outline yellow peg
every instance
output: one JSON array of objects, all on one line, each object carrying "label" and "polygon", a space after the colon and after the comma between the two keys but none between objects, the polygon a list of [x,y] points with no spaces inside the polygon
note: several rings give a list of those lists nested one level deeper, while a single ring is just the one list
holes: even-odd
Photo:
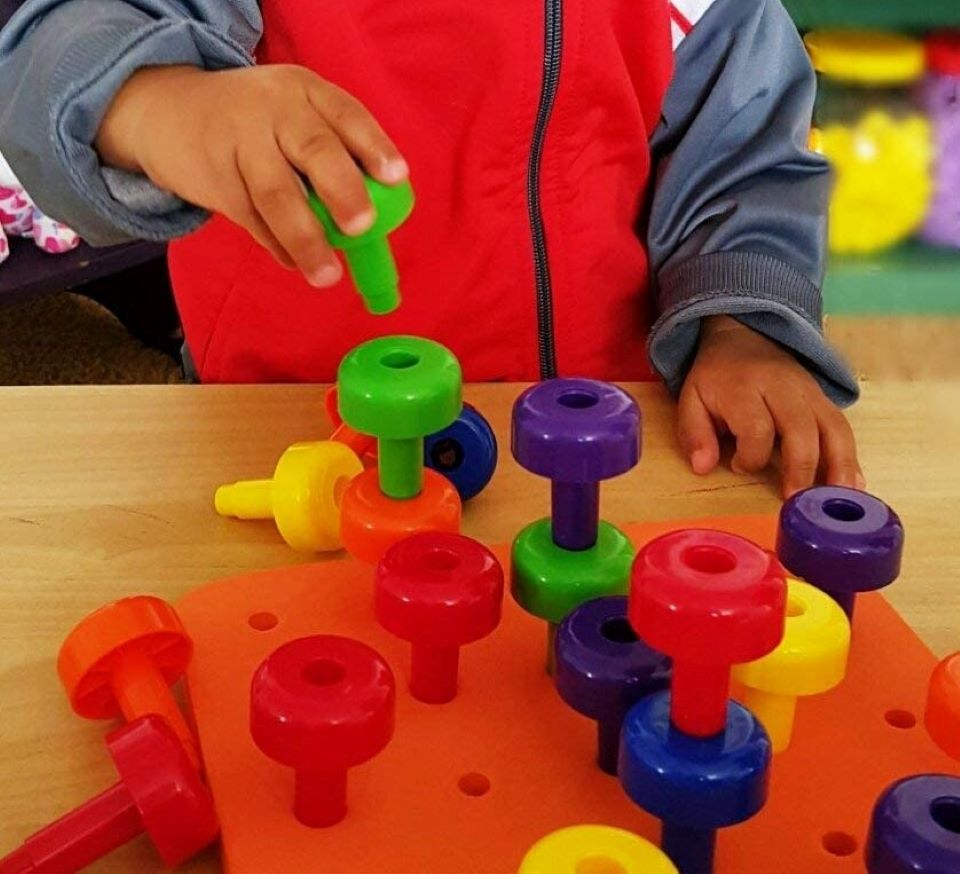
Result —
[{"label": "yellow peg", "polygon": [[788,582],[788,601],[785,633],[780,646],[761,659],[733,667],[733,679],[746,689],[740,702],[753,712],[765,727],[770,737],[774,754],[789,748],[792,735],[797,698],[821,694],[839,685],[846,673],[851,633],[849,621],[843,611],[831,597],[815,587],[791,578]]},{"label": "yellow peg", "polygon": [[340,498],[347,484],[364,469],[357,455],[342,443],[329,441],[294,444],[284,452],[277,465],[272,479],[239,482],[217,488],[214,507],[220,515],[246,519],[274,519],[279,532],[291,547],[300,551],[332,551],[340,548]]},{"label": "yellow peg", "polygon": [[518,874],[677,874],[677,869],[659,849],[645,839],[618,828],[596,825],[579,825],[559,830],[545,837],[532,847],[521,863]]}]

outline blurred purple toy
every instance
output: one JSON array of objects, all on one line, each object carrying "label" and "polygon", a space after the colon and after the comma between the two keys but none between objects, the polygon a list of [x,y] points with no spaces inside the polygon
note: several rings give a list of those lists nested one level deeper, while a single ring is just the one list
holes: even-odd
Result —
[{"label": "blurred purple toy", "polygon": [[921,236],[925,241],[935,245],[960,247],[960,32],[944,32],[930,37],[927,45],[930,74],[921,87],[920,96],[921,102],[933,124],[937,164],[935,175],[935,193]]}]

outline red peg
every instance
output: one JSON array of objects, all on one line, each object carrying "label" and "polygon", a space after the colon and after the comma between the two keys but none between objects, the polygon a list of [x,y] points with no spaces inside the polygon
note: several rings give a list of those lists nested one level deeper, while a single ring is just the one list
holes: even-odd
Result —
[{"label": "red peg", "polygon": [[664,535],[647,544],[636,557],[633,568],[629,617],[634,630],[650,646],[673,657],[671,720],[675,727],[689,735],[705,738],[725,730],[731,665],[755,660],[776,648],[784,634],[786,606],[785,572],[773,554],[736,535],[706,530],[681,530]]},{"label": "red peg", "polygon": [[31,837],[16,851],[0,861],[0,874],[67,874],[81,870],[146,831],[164,862],[169,867],[177,866],[215,841],[219,832],[213,801],[179,740],[163,719],[155,715],[147,715],[125,725],[107,736],[106,743],[120,777],[119,783]]},{"label": "red peg", "polygon": [[334,426],[334,430],[329,439],[343,444],[354,451],[360,458],[376,456],[376,438],[372,436],[358,432],[342,421],[338,407],[338,395],[336,386],[330,386],[325,395],[325,408],[331,421]]},{"label": "red peg", "polygon": [[395,682],[390,667],[379,654],[361,642],[341,637],[319,635],[286,643],[266,659],[254,675],[251,692],[251,732],[255,743],[266,756],[295,770],[294,816],[304,825],[315,828],[333,826],[346,816],[347,771],[379,754],[393,736],[395,713]]},{"label": "red peg", "polygon": [[932,739],[946,754],[955,759],[960,760],[960,652],[943,659],[935,669],[931,677],[925,714],[925,724]]},{"label": "red peg", "polygon": [[414,535],[393,545],[383,556],[376,571],[374,607],[378,620],[385,629],[412,644],[410,690],[415,698],[425,703],[440,704],[454,700],[457,690],[460,647],[483,638],[492,632],[500,622],[504,588],[503,570],[493,553],[480,543],[462,535],[440,532],[429,532]]}]

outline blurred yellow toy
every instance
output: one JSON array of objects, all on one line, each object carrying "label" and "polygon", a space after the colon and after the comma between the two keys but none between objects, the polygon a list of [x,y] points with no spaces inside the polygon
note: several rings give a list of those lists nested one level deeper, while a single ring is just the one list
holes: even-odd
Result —
[{"label": "blurred yellow toy", "polygon": [[547,836],[532,847],[521,864],[517,874],[677,874],[677,869],[663,853],[651,843],[629,832],[611,827],[595,825],[583,825],[562,829]]},{"label": "blurred yellow toy", "polygon": [[806,44],[821,80],[816,110],[817,133],[810,147],[824,155],[835,168],[836,184],[831,204],[829,246],[836,254],[870,254],[904,241],[921,226],[933,194],[933,147],[931,127],[914,102],[911,89],[923,74],[925,61],[923,45],[914,39],[890,34],[850,31],[819,31],[806,36]]},{"label": "blurred yellow toy", "polygon": [[310,552],[331,551],[340,549],[340,499],[348,483],[364,469],[356,453],[342,443],[333,440],[294,444],[284,452],[277,465],[272,479],[239,482],[219,487],[215,496],[215,508],[220,515],[246,519],[274,519],[279,532],[293,549]]},{"label": "blurred yellow toy", "polygon": [[767,730],[775,753],[783,752],[789,747],[794,723],[797,698],[821,694],[839,685],[846,674],[851,634],[849,621],[840,606],[827,594],[807,583],[791,579],[788,583],[788,610],[784,636],[779,646],[766,656],[756,661],[735,666],[732,678],[746,689],[741,702],[755,714]]}]

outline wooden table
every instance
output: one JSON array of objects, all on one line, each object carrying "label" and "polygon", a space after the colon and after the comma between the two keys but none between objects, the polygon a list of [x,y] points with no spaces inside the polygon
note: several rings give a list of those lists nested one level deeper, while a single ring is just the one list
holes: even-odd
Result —
[{"label": "wooden table", "polygon": [[[155,387],[0,389],[0,850],[6,852],[37,827],[107,785],[114,777],[102,747],[103,727],[71,715],[54,670],[60,640],[78,619],[103,603],[132,593],[153,592],[171,600],[214,578],[303,560],[283,546],[271,524],[241,523],[219,519],[212,510],[212,493],[220,482],[266,474],[287,444],[327,434],[320,387]],[[899,509],[909,534],[902,579],[890,597],[938,655],[960,648],[960,383],[868,384],[862,404],[852,412],[871,489]],[[724,471],[701,480],[689,473],[674,444],[672,404],[658,387],[635,388],[646,415],[644,459],[638,470],[604,487],[604,516],[617,521],[771,512],[778,508],[775,475],[745,479]],[[505,449],[510,406],[517,386],[470,386],[466,396],[489,417],[505,447],[494,483],[465,510],[465,532],[490,542],[506,542],[524,524],[546,512],[548,490],[544,481],[520,471]],[[149,872],[161,869],[144,840],[120,851],[94,870],[105,872]],[[209,853],[186,870],[217,871],[215,854]]]}]

